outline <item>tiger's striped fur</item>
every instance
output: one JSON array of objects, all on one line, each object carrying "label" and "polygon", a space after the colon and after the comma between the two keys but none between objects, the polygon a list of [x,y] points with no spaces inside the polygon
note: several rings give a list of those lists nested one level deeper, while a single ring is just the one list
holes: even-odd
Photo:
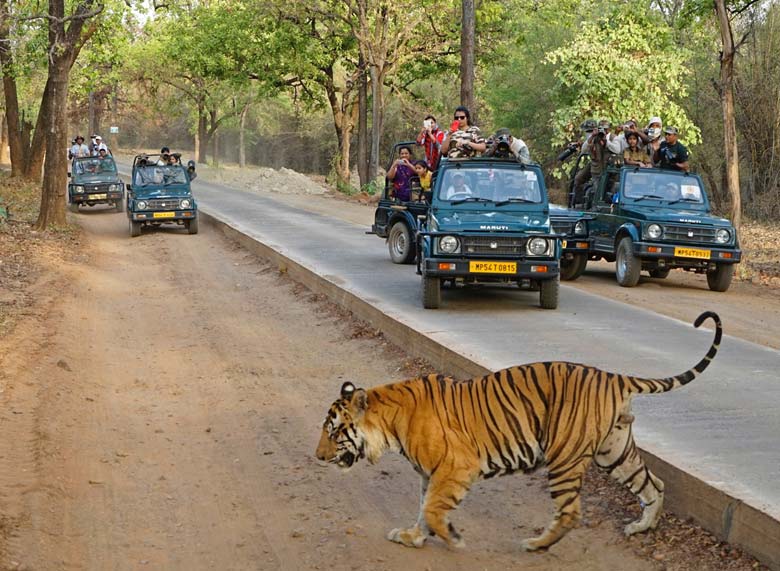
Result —
[{"label": "tiger's striped fur", "polygon": [[706,356],[691,369],[679,375],[662,379],[647,379],[602,371],[593,367],[567,362],[539,362],[505,369],[483,377],[459,381],[436,374],[365,390],[346,382],[327,415],[315,456],[346,469],[364,457],[374,464],[385,451],[398,451],[407,458],[421,477],[420,513],[414,527],[390,531],[388,539],[409,546],[421,547],[429,535],[437,535],[452,546],[464,545],[460,536],[449,521],[449,512],[460,503],[473,483],[479,479],[547,466],[550,492],[556,508],[554,519],[540,536],[523,541],[524,550],[548,549],[581,520],[580,493],[585,472],[592,460],[639,497],[644,505],[642,517],[624,528],[627,535],[656,527],[663,505],[663,482],[650,472],[639,455],[632,434],[630,404],[634,394],[666,392],[689,383],[707,367],[718,351],[722,335],[721,321],[714,312],[704,312],[693,324],[697,328],[709,317],[716,322],[715,338]]}]

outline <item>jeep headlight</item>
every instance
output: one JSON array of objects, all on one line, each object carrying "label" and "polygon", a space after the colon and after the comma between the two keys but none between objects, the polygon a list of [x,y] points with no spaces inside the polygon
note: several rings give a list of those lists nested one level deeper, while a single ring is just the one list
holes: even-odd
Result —
[{"label": "jeep headlight", "polygon": [[527,243],[527,250],[528,254],[538,256],[544,255],[548,253],[549,247],[549,240],[542,238],[536,237],[530,239]]},{"label": "jeep headlight", "polygon": [[728,243],[731,237],[731,233],[726,229],[722,228],[717,230],[716,235],[716,242],[723,244]]},{"label": "jeep headlight", "polygon": [[451,236],[444,236],[439,239],[439,249],[441,253],[450,254],[459,252],[460,248],[460,242],[457,237]]},{"label": "jeep headlight", "polygon": [[74,188],[74,192],[79,193],[83,193],[84,191],[84,186],[78,185],[77,184]]},{"label": "jeep headlight", "polygon": [[575,223],[574,228],[574,234],[577,235],[583,235],[587,234],[587,225],[585,221],[581,220],[580,220]]},{"label": "jeep headlight", "polygon": [[113,184],[109,186],[109,192],[116,192],[120,190],[119,185],[115,184]]},{"label": "jeep headlight", "polygon": [[663,232],[662,227],[658,224],[650,224],[647,228],[647,233],[648,237],[653,239],[657,239],[661,238]]},{"label": "jeep headlight", "polygon": [[147,202],[142,200],[141,200],[136,203],[136,208],[139,210],[145,210],[147,207]]},{"label": "jeep headlight", "polygon": [[181,209],[187,209],[191,208],[191,201],[188,199],[182,199],[179,204]]}]

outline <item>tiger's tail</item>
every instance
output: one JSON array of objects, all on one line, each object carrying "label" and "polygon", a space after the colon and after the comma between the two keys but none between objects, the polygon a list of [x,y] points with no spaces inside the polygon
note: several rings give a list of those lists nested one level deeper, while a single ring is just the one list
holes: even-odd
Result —
[{"label": "tiger's tail", "polygon": [[706,311],[697,317],[694,323],[694,327],[698,328],[706,319],[710,318],[714,320],[716,327],[714,339],[707,354],[693,367],[681,374],[672,377],[661,379],[647,379],[635,377],[630,377],[631,392],[638,393],[659,393],[666,392],[685,385],[689,383],[706,369],[717,353],[719,348],[722,336],[722,325],[719,316],[715,313],[711,311]]}]

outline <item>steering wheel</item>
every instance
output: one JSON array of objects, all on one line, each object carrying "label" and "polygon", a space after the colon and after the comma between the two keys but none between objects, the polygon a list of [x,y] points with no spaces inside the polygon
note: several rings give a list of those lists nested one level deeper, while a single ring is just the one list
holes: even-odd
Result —
[{"label": "steering wheel", "polygon": [[459,192],[452,195],[447,199],[451,201],[466,199],[467,198],[469,198],[473,195],[469,192]]}]

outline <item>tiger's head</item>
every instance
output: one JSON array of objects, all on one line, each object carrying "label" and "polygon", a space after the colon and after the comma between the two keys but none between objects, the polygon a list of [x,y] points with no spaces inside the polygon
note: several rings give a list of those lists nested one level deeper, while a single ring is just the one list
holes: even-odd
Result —
[{"label": "tiger's head", "polygon": [[360,425],[367,406],[367,394],[365,390],[357,388],[350,382],[346,382],[342,385],[340,398],[331,405],[324,422],[320,439],[316,452],[316,458],[334,464],[345,470],[349,469],[360,459],[365,457],[366,439]]}]

